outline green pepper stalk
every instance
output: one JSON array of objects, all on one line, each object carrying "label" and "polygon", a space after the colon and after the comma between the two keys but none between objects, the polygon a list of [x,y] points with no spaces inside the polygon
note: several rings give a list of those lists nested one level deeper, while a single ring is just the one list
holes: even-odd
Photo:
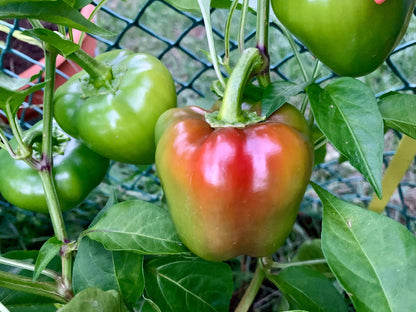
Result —
[{"label": "green pepper stalk", "polygon": [[264,66],[260,51],[256,48],[248,48],[243,52],[234,69],[228,81],[224,94],[223,102],[219,111],[207,114],[207,121],[210,123],[212,127],[239,126],[243,126],[248,124],[257,122],[263,119],[254,112],[243,111],[241,105],[244,88],[247,83],[254,75],[262,70]]},{"label": "green pepper stalk", "polygon": [[[53,163],[52,142],[53,101],[53,92],[55,84],[55,73],[57,52],[52,48],[46,46],[45,53],[45,75],[47,83],[45,87],[44,96],[43,132],[42,135],[42,149],[41,164],[39,172],[44,188],[50,216],[56,237],[65,244],[70,242],[67,237],[66,230],[58,197],[52,174]],[[65,252],[61,254],[62,268],[62,285],[64,296],[72,297],[72,284],[71,280],[72,272],[72,254]]]},{"label": "green pepper stalk", "polygon": [[269,73],[270,65],[270,57],[268,51],[268,41],[269,27],[270,5],[270,0],[258,0],[257,5],[257,15],[256,38],[256,47],[262,52],[263,60],[266,64],[262,72],[257,75],[257,78],[261,86],[265,87],[270,84],[270,71]]}]

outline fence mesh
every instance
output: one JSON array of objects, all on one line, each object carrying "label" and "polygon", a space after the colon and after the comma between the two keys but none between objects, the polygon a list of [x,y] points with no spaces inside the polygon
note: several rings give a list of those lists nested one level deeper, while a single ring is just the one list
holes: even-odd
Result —
[{"label": "fence mesh", "polygon": [[[175,80],[179,105],[183,106],[197,102],[201,105],[215,101],[215,97],[210,90],[211,84],[216,77],[209,59],[204,51],[208,51],[202,17],[180,11],[162,0],[137,0],[131,1],[109,0],[100,9],[95,21],[101,26],[114,32],[115,36],[104,38],[95,36],[95,53],[122,48],[151,54],[161,59],[171,72]],[[414,15],[408,30],[401,43],[382,66],[375,72],[360,79],[370,86],[378,96],[390,91],[415,92],[416,74],[414,67],[416,36],[416,20]],[[113,163],[103,186],[97,194],[92,194],[89,198],[89,203],[94,203],[99,207],[103,202],[102,195],[108,196],[112,189],[117,188],[118,196],[142,198],[146,200],[163,204],[161,188],[153,166],[143,167]],[[365,207],[371,199],[373,192],[369,185],[358,172],[347,163],[339,163],[337,152],[329,146],[326,161],[315,168],[312,179],[343,199]],[[416,233],[416,170],[413,163],[386,208],[386,214],[404,224],[412,231]],[[281,30],[275,23],[271,21],[270,38],[270,48],[272,75],[272,80],[300,81],[302,76],[289,44]],[[0,68],[9,75],[16,76],[16,64],[21,62],[42,65],[34,56],[35,47],[31,46],[29,52],[22,50],[13,34],[22,29],[18,21],[0,21],[0,25],[10,30],[0,38]],[[315,232],[319,235],[319,224],[322,208],[319,200],[312,190],[308,189],[301,207],[301,212],[298,222],[303,227],[295,227],[296,235],[310,235]],[[42,116],[41,106],[31,96],[23,107],[19,115],[22,126],[27,128]],[[227,11],[214,9],[211,13],[217,50],[222,51],[224,40],[224,27]],[[0,238],[16,239],[25,234],[15,226],[19,219],[6,220],[2,217]],[[399,141],[399,134],[390,130],[386,135],[386,145],[383,163],[387,166]],[[248,18],[245,33],[245,44],[253,47],[255,43],[255,16],[251,13]],[[308,72],[312,72],[315,60],[305,47],[296,42]],[[231,30],[231,42],[232,56],[238,54],[236,35],[238,15]],[[67,218],[77,223],[86,212],[82,209],[76,209]],[[336,76],[324,67],[319,82],[325,83]],[[58,69],[57,73],[66,80],[68,75]],[[2,199],[2,212],[10,206]],[[309,228],[308,233],[302,233],[301,228]],[[32,214],[25,212],[27,217],[31,218]],[[292,248],[289,241],[288,250]],[[2,124],[7,129],[7,123]]]}]

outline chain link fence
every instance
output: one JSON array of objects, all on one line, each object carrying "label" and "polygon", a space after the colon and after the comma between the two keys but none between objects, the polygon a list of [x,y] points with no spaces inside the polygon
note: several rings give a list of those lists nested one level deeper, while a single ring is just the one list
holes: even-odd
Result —
[{"label": "chain link fence", "polygon": [[[95,21],[101,26],[114,32],[114,36],[109,38],[93,37],[96,54],[115,49],[125,49],[152,54],[160,59],[170,70],[175,80],[179,105],[183,106],[197,103],[202,106],[212,104],[216,99],[210,90],[211,84],[216,78],[213,68],[206,53],[208,49],[202,17],[178,10],[162,0],[109,0],[100,8]],[[113,163],[104,182],[88,199],[81,207],[73,210],[65,215],[67,220],[80,229],[88,224],[88,217],[96,212],[103,205],[110,194],[115,191],[120,198],[139,198],[163,204],[163,195],[154,166],[139,167],[117,163]],[[416,87],[416,49],[416,20],[414,15],[409,28],[403,40],[383,65],[375,72],[360,79],[370,86],[378,96],[391,91],[414,92]],[[373,194],[372,189],[359,173],[346,162],[342,163],[338,161],[339,155],[329,145],[325,162],[316,166],[312,179],[341,198],[364,207],[368,204]],[[300,82],[302,75],[289,44],[279,27],[272,22],[270,32],[270,48],[272,79]],[[413,164],[402,181],[387,207],[386,214],[407,226],[411,231],[416,232],[416,168]],[[10,29],[0,39],[0,69],[12,76],[18,75],[16,63],[35,64],[42,65],[33,54],[35,48],[31,46],[29,51],[22,51],[17,39],[12,36],[22,28],[17,21],[0,21],[0,27]],[[291,253],[302,240],[319,235],[321,212],[322,208],[319,200],[312,190],[308,189],[301,207],[301,212],[293,235],[281,252],[282,257]],[[30,236],[30,231],[26,227],[19,228],[20,223],[24,224],[23,219],[29,218],[41,227],[48,221],[45,215],[33,219],[34,213],[19,211],[20,215],[11,217],[5,211],[12,208],[3,200],[0,200],[0,239],[13,239],[21,246],[27,247],[28,241],[22,241],[22,237]],[[41,104],[36,104],[33,97],[29,97],[19,114],[22,127],[27,128],[40,118],[42,113]],[[222,51],[224,42],[224,26],[227,15],[226,10],[213,10],[211,14],[217,51]],[[383,164],[388,165],[400,138],[398,133],[390,131],[386,135],[386,144]],[[255,14],[249,14],[245,31],[245,46],[255,46]],[[238,16],[236,16],[231,29],[231,61],[239,54],[237,40]],[[308,72],[312,72],[315,60],[305,47],[296,42]],[[325,84],[336,76],[324,67],[318,82]],[[57,74],[67,80],[68,75],[58,69]],[[0,110],[0,123],[3,119],[3,127],[7,128],[7,124]],[[36,240],[43,241],[41,236]]]}]

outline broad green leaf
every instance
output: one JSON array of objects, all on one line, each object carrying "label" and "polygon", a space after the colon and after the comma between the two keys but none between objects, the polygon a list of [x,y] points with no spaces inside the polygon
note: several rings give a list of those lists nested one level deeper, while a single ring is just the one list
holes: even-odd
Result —
[{"label": "broad green leaf", "polygon": [[322,274],[307,267],[297,266],[295,267],[290,267],[281,271],[278,275],[271,275],[267,276],[279,289],[284,294],[288,301],[296,307],[312,311],[331,312],[348,312],[348,308],[342,295],[337,290],[329,279]]},{"label": "broad green leaf", "polygon": [[[315,148],[314,153],[314,165],[317,165],[324,162],[325,161],[326,153],[327,153],[326,144],[327,140],[325,136],[318,127],[315,123],[314,123],[312,127],[312,135]],[[316,147],[319,146],[318,148]]]},{"label": "broad green leaf", "polygon": [[402,225],[387,217],[343,201],[312,182],[312,185],[322,201],[324,209],[323,215],[322,244],[323,251],[330,267],[340,283],[350,296],[357,311],[392,312],[414,311],[416,304],[416,297],[414,293],[416,285],[416,238]]},{"label": "broad green leaf", "polygon": [[174,256],[156,258],[145,263],[145,281],[146,279],[145,291],[148,297],[164,312],[175,312],[192,311],[205,312],[209,311],[224,312],[228,311],[233,288],[232,272],[230,268],[227,264],[218,262],[210,262],[197,258],[186,258]]},{"label": "broad green leaf", "polygon": [[42,246],[39,251],[38,257],[37,257],[35,265],[35,269],[33,277],[33,281],[36,281],[41,273],[47,266],[53,258],[55,258],[58,254],[60,250],[63,243],[55,237],[52,237],[46,241]]},{"label": "broad green leaf", "polygon": [[416,95],[412,94],[401,94],[397,93],[384,97],[380,100],[379,107],[381,113],[383,117],[385,123],[387,127],[394,129],[407,135],[415,139],[416,139]]},{"label": "broad green leaf", "polygon": [[99,243],[84,237],[79,245],[78,252],[74,263],[73,286],[75,294],[89,287],[97,287],[103,290],[118,290],[121,295],[123,300],[128,303],[133,303],[137,301],[143,292],[144,287],[143,264],[143,256],[133,252],[123,251],[111,251],[107,250]]},{"label": "broad green leaf", "polygon": [[22,104],[27,96],[36,91],[40,90],[47,83],[45,82],[40,83],[27,87],[26,89],[18,90],[23,87],[38,76],[38,75],[33,76],[29,79],[17,78],[13,78],[6,75],[0,72],[0,95],[1,93],[0,102],[0,110],[7,111],[8,104],[13,115],[16,114],[19,108]]},{"label": "broad green leaf", "polygon": [[162,312],[158,306],[151,300],[145,297],[146,296],[141,296],[143,297],[135,304],[134,309],[135,312]]},{"label": "broad green leaf", "polygon": [[55,32],[48,29],[38,28],[35,29],[27,30],[22,33],[25,35],[30,36],[39,40],[39,41],[47,43],[49,46],[54,48],[59,51],[59,53],[67,58],[71,54],[80,49],[79,45],[67,39],[63,38]]},{"label": "broad green leaf", "polygon": [[363,83],[356,79],[352,78],[344,77],[335,80],[324,89],[315,84],[310,85],[307,90],[314,116],[319,127],[328,139],[339,152],[348,158],[351,164],[360,171],[371,184],[379,197],[382,195],[381,182],[382,162],[384,143],[383,121],[373,92]]},{"label": "broad green leaf", "polygon": [[7,306],[8,310],[11,312],[56,312],[57,310],[56,306],[52,303],[48,304],[28,304],[22,303],[20,304],[11,306]]},{"label": "broad green leaf", "polygon": [[122,305],[118,293],[114,290],[104,291],[98,288],[90,287],[80,292],[67,304],[63,307],[58,310],[58,312],[72,312],[76,311],[95,312],[122,312]]},{"label": "broad green leaf", "polygon": [[36,79],[38,79],[41,75],[41,73],[31,76],[33,77],[27,78],[19,78],[11,77],[7,75],[2,72],[0,72],[0,87],[7,89],[11,91],[17,91]]},{"label": "broad green leaf", "polygon": [[112,254],[114,266],[115,274],[119,287],[123,300],[127,303],[135,303],[139,298],[142,294],[144,289],[144,285],[143,262],[144,256],[134,252],[120,251],[113,251]]},{"label": "broad green leaf", "polygon": [[91,0],[63,0],[72,7],[78,9],[80,9],[89,4],[93,1]]},{"label": "broad green leaf", "polygon": [[[307,261],[311,260],[324,259],[324,255],[322,251],[321,244],[321,240],[319,239],[306,240],[300,247],[291,262]],[[315,264],[308,267],[317,271],[327,276],[332,276],[332,273],[326,263],[321,264]]]},{"label": "broad green leaf", "polygon": [[37,19],[87,32],[93,34],[103,36],[110,36],[114,34],[96,25],[87,19],[76,9],[72,7],[62,0],[39,0],[35,1],[19,0],[0,0],[0,18],[5,19],[16,18],[20,19],[27,18]]},{"label": "broad green leaf", "polygon": [[[198,0],[164,0],[180,10],[195,13],[200,13],[200,8],[198,4]],[[205,0],[211,8],[229,8],[231,4],[232,0],[215,0],[207,1]]]},{"label": "broad green leaf", "polygon": [[262,115],[268,117],[279,108],[288,101],[292,96],[296,95],[305,89],[309,83],[297,84],[292,82],[284,81],[277,81],[272,83],[265,89],[263,93],[262,104]]},{"label": "broad green leaf", "polygon": [[93,227],[101,218],[104,213],[113,206],[118,203],[117,194],[115,190],[116,189],[112,189],[108,199],[105,205],[97,214],[89,226],[89,228]]},{"label": "broad green leaf", "polygon": [[188,251],[179,239],[168,211],[150,203],[139,200],[132,200],[119,203],[108,209],[96,223],[96,224],[85,232],[91,239],[98,241],[104,245],[108,250],[127,250],[136,251],[142,254],[154,254],[158,255],[165,254],[173,254],[188,253]]}]

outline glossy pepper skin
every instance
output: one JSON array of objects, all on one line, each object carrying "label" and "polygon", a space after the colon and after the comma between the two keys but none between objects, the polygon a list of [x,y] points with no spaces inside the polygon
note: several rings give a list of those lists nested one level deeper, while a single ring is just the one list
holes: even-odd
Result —
[{"label": "glossy pepper skin", "polygon": [[155,57],[145,54],[134,53],[126,50],[116,50],[97,55],[96,60],[112,66],[114,78],[111,82],[113,90],[103,87],[97,91],[88,81],[88,75],[84,70],[72,77],[55,92],[55,117],[59,125],[70,135],[79,139],[92,150],[107,158],[126,163],[139,164],[150,164],[154,162],[155,145],[154,138],[154,127],[159,116],[168,109],[176,106],[176,91],[173,79],[167,68]]},{"label": "glossy pepper skin", "polygon": [[406,31],[415,6],[415,0],[389,0],[378,4],[373,0],[350,0],[346,1],[334,0],[272,0],[272,7],[275,14],[282,24],[296,37],[319,59],[337,74],[344,76],[351,76],[356,77],[365,75],[370,73],[379,67],[401,40]]},{"label": "glossy pepper skin", "polygon": [[244,254],[256,257],[269,256],[282,245],[292,229],[302,199],[311,174],[313,159],[313,149],[307,123],[298,110],[289,104],[285,104],[265,121],[240,128],[229,127],[213,129],[205,120],[205,110],[193,106],[168,110],[159,119],[156,126],[156,166],[166,197],[171,215],[179,235],[186,246],[197,255],[207,260],[218,261],[226,260]]},{"label": "glossy pepper skin", "polygon": [[[64,143],[64,153],[61,155],[54,155],[53,162],[53,174],[58,195],[60,200],[61,208],[64,211],[75,207],[83,201],[87,196],[103,179],[109,167],[109,160],[99,155],[92,151],[76,139],[71,138],[69,141]],[[48,209],[42,184],[39,174],[22,160],[14,160],[5,149],[0,149],[0,192],[7,201],[18,207],[29,210],[44,213],[48,213]],[[14,148],[17,146],[15,139],[11,139],[11,144]]]}]

